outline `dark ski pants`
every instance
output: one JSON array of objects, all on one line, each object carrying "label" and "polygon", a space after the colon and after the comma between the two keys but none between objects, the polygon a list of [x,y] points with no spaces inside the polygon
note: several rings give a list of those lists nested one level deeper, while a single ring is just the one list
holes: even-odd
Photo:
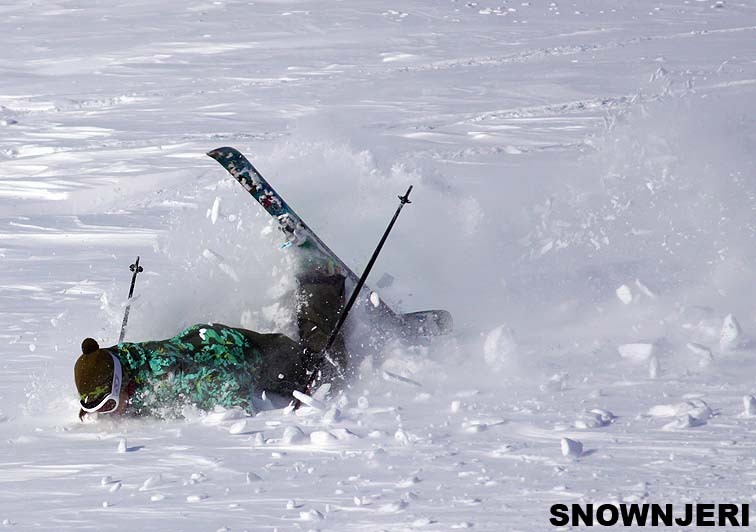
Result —
[{"label": "dark ski pants", "polygon": [[307,353],[307,366],[313,371],[320,372],[320,380],[329,382],[344,376],[347,366],[347,354],[342,333],[339,334],[327,354],[335,365],[320,354],[324,348],[345,304],[345,278],[340,275],[305,274],[297,276],[297,287],[298,309],[297,318],[300,343]]}]

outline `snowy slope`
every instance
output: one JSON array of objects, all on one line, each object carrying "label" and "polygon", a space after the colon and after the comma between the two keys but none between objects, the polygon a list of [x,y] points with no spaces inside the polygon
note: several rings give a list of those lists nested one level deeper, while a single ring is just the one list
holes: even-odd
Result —
[{"label": "snowy slope", "polygon": [[[753,494],[756,418],[744,413],[743,397],[756,392],[756,277],[753,273],[756,199],[756,5],[748,0],[470,1],[130,1],[24,1],[0,5],[0,421],[0,523],[19,530],[406,530],[550,530],[548,507],[555,502],[749,502]],[[239,147],[330,247],[359,272],[408,184],[417,187],[373,273],[373,284],[387,271],[396,279],[380,296],[403,311],[446,307],[455,315],[456,335],[427,345],[389,347],[382,357],[364,360],[358,377],[343,397],[327,399],[325,409],[272,410],[247,419],[232,411],[178,421],[132,420],[79,424],[71,369],[86,335],[110,346],[117,337],[132,261],[139,254],[146,271],[138,281],[128,340],[168,337],[187,324],[212,320],[264,330],[292,330],[286,257],[267,216],[205,152],[222,145]],[[583,442],[584,455],[564,458],[559,445],[564,436]]]}]

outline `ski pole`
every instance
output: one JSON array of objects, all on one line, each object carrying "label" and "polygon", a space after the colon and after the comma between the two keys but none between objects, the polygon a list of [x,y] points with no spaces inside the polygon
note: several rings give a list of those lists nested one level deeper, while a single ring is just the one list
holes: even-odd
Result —
[{"label": "ski pole", "polygon": [[137,256],[135,263],[130,265],[130,269],[133,273],[124,316],[120,333],[118,343],[122,342],[124,338],[129,315],[130,311],[131,301],[133,294],[137,275],[143,271],[143,269],[139,264],[140,257]]},{"label": "ski pole", "polygon": [[[363,273],[354,289],[348,302],[342,311],[336,324],[330,335],[326,344],[323,350],[325,354],[332,346],[360,292],[376,260],[404,205],[412,202],[408,199],[413,187],[411,184],[404,196],[398,196],[400,203],[372,256],[369,261]],[[336,366],[335,362],[327,356],[326,357],[332,365]]]}]

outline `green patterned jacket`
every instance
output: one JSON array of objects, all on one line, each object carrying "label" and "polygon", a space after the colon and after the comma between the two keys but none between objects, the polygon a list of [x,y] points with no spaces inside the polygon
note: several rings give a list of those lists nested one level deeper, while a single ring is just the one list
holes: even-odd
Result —
[{"label": "green patterned jacket", "polygon": [[263,391],[289,396],[295,389],[303,390],[307,383],[303,353],[300,345],[283,334],[263,334],[219,324],[200,324],[189,327],[174,337],[166,340],[137,343],[121,343],[108,349],[120,359],[131,396],[128,412],[140,415],[150,415],[160,417],[180,417],[184,405],[194,405],[203,410],[210,410],[217,405],[225,407],[240,406],[249,412],[254,411],[253,398],[259,399]]}]

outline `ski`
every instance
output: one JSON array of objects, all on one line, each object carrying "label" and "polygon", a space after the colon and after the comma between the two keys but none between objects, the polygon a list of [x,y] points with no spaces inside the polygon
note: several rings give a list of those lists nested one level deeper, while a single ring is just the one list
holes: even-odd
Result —
[{"label": "ski", "polygon": [[[323,242],[270,185],[262,175],[242,153],[231,147],[222,147],[210,151],[207,155],[214,159],[226,169],[242,186],[270,215],[276,219],[285,237],[284,247],[297,246],[300,252],[301,269],[318,270],[331,274],[337,273],[344,276],[353,286],[358,283],[359,277]],[[364,285],[360,293],[360,300],[367,303],[363,306],[371,316],[386,320],[404,336],[434,336],[451,332],[452,321],[449,313],[443,310],[423,311],[406,314],[397,313],[379,298],[371,298],[372,290]]]}]

